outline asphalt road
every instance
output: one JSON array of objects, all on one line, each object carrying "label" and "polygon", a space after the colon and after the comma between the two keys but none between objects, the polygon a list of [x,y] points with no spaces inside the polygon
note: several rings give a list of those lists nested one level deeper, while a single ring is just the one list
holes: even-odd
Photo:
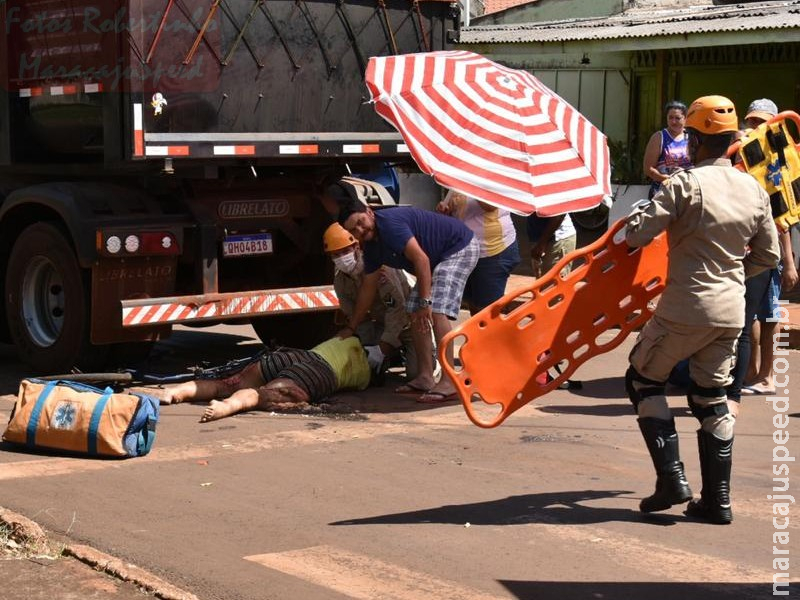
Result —
[{"label": "asphalt road", "polygon": [[[204,599],[292,600],[381,599],[413,600],[586,599],[743,599],[772,597],[773,566],[772,479],[772,407],[762,398],[747,398],[736,431],[733,490],[735,522],[726,528],[687,520],[678,508],[647,518],[637,511],[638,501],[653,490],[652,467],[622,388],[630,339],[621,347],[584,365],[576,376],[584,382],[583,390],[554,392],[516,413],[497,429],[482,430],[469,423],[460,404],[430,407],[391,393],[397,379],[361,395],[342,394],[336,403],[353,411],[334,417],[251,413],[208,424],[197,423],[203,407],[191,404],[163,407],[154,451],[147,457],[120,462],[28,455],[0,446],[0,505],[28,516],[49,529],[133,563]],[[254,352],[259,347],[249,327],[218,326],[210,330],[182,330],[157,350],[165,370],[205,359],[213,361]],[[700,489],[694,422],[678,395],[669,400],[677,419],[688,476],[696,494]],[[24,367],[17,362],[11,348],[0,346],[0,421],[6,422]],[[790,519],[791,553],[799,552],[800,509],[795,505]],[[800,387],[800,366],[793,351],[789,369],[791,399]],[[799,410],[792,405],[789,432],[795,435]],[[788,444],[797,453],[796,437]]]}]

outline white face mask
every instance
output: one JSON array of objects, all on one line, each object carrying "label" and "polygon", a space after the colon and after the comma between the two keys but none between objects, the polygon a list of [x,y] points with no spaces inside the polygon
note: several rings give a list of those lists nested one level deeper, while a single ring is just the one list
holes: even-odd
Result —
[{"label": "white face mask", "polygon": [[360,274],[363,270],[363,264],[356,252],[350,252],[350,253],[335,257],[333,260],[335,267],[340,271],[348,275],[354,276]]}]

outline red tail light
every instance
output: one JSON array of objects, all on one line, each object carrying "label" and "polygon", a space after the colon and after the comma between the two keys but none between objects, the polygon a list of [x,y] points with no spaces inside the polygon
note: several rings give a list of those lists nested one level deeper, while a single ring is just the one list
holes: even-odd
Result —
[{"label": "red tail light", "polygon": [[174,236],[168,232],[145,232],[140,235],[141,241],[141,254],[150,254],[173,255],[179,254],[180,250],[178,242]]},{"label": "red tail light", "polygon": [[174,233],[168,231],[144,232],[120,231],[113,232],[107,231],[97,231],[97,249],[102,254],[121,258],[133,256],[174,255],[179,255],[181,251],[180,245],[180,238]]}]

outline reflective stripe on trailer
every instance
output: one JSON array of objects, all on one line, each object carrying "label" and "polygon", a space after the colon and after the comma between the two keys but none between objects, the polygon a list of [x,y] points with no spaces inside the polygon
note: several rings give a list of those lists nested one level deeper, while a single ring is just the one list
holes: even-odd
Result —
[{"label": "reflective stripe on trailer", "polygon": [[324,141],[316,143],[279,143],[266,139],[261,139],[254,133],[252,138],[248,138],[247,134],[231,134],[232,139],[227,140],[220,136],[205,139],[195,134],[163,134],[142,131],[144,117],[142,104],[134,104],[134,156],[153,158],[161,157],[222,158],[266,157],[343,156],[351,157],[356,156],[378,157],[383,154],[388,155],[408,154],[407,145],[395,142],[383,143],[374,140],[350,143],[339,140]]},{"label": "reflective stripe on trailer", "polygon": [[144,155],[144,142],[143,119],[143,105],[140,103],[134,103],[133,108],[134,134],[134,156],[140,157]]},{"label": "reflective stripe on trailer", "polygon": [[28,88],[23,88],[19,90],[19,97],[36,97],[48,94],[54,96],[75,95],[81,92],[88,94],[103,92],[103,87],[101,83],[85,83],[83,84],[69,84]]},{"label": "reflective stripe on trailer", "polygon": [[309,144],[305,145],[301,144],[302,145],[279,145],[279,153],[283,155],[312,154],[319,154],[319,146],[315,144]]},{"label": "reflective stripe on trailer", "polygon": [[214,155],[219,156],[254,156],[256,152],[254,145],[232,145],[224,146],[214,145]]},{"label": "reflective stripe on trailer", "polygon": [[190,156],[190,149],[188,145],[174,146],[151,146],[149,145],[145,147],[145,156],[163,157],[186,156]]},{"label": "reflective stripe on trailer", "polygon": [[342,150],[344,154],[375,154],[380,153],[380,144],[344,144]]},{"label": "reflective stripe on trailer", "polygon": [[172,324],[208,320],[214,320],[261,315],[297,312],[305,312],[317,309],[328,310],[338,308],[339,304],[332,286],[317,286],[317,287],[207,295],[196,297],[139,299],[122,301],[122,327],[130,327],[163,324]]}]

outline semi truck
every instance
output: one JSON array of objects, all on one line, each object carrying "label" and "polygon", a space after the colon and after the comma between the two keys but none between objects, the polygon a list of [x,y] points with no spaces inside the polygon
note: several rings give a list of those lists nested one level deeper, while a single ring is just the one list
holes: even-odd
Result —
[{"label": "semi truck", "polygon": [[261,339],[307,347],[330,334],[335,298],[331,266],[322,251],[321,234],[332,219],[319,191],[331,177],[352,172],[373,179],[389,165],[413,165],[403,139],[374,113],[363,79],[368,57],[446,49],[458,34],[459,4],[443,0],[0,0],[0,261],[1,267],[0,340],[15,344],[19,356],[38,372],[63,372],[141,358],[175,326],[249,320]]}]

